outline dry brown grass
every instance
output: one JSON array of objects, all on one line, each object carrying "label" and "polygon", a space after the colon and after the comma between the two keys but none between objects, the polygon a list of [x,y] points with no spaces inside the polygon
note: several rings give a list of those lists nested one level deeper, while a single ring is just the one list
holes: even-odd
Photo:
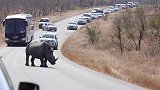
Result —
[{"label": "dry brown grass", "polygon": [[[98,44],[92,45],[88,44],[84,32],[85,28],[84,27],[79,30],[76,32],[69,38],[67,40],[63,46],[61,50],[64,55],[65,56],[81,65],[85,66],[97,71],[107,74],[116,78],[124,80],[152,90],[160,90],[160,56],[153,56],[155,57],[150,56],[146,56],[146,53],[143,52],[143,49],[141,52],[135,51],[128,52],[124,52],[123,55],[118,52],[115,48],[111,48],[109,43],[108,45],[108,39],[110,35],[113,31],[112,27],[114,18],[120,14],[115,13],[109,15],[107,21],[105,21],[102,19],[91,22],[89,25],[94,26],[99,24],[99,26],[101,29],[101,39]],[[142,47],[146,47],[146,44],[143,44]]]},{"label": "dry brown grass", "polygon": [[0,41],[0,45],[4,45],[4,39],[5,41],[4,37],[4,33],[3,28],[4,27],[0,26],[0,39],[1,37]]}]

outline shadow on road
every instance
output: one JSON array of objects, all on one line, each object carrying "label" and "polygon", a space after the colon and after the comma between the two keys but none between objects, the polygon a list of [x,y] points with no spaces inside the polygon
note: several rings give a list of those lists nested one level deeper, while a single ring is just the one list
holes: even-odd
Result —
[{"label": "shadow on road", "polygon": [[55,67],[46,67],[34,66],[27,66],[29,67],[33,67],[40,68],[38,67],[42,68],[45,68],[56,69]]},{"label": "shadow on road", "polygon": [[6,45],[6,47],[26,47],[28,45],[26,44],[9,44],[11,45]]}]

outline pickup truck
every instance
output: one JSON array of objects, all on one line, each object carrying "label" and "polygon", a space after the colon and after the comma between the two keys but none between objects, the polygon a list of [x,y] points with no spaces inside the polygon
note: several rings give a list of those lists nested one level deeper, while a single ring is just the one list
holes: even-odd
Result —
[{"label": "pickup truck", "polygon": [[43,29],[42,25],[43,26],[46,25],[50,22],[49,19],[50,18],[40,18],[39,23],[39,29]]}]

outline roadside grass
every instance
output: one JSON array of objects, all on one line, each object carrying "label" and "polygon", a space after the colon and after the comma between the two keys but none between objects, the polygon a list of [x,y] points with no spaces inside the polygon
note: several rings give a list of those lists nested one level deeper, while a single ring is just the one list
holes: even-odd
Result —
[{"label": "roadside grass", "polygon": [[99,26],[101,30],[101,37],[98,43],[94,44],[93,45],[87,42],[87,39],[85,35],[85,26],[75,32],[74,33],[73,35],[68,38],[61,49],[62,52],[64,56],[79,64],[100,72],[125,81],[147,88],[151,90],[160,90],[160,56],[156,56],[152,57],[153,56],[148,56],[144,53],[146,45],[144,42],[142,45],[143,50],[140,52],[136,51],[124,52],[123,55],[118,51],[115,48],[111,47],[112,45],[109,40],[110,40],[110,35],[113,31],[112,25],[113,25],[114,18],[118,15],[120,15],[118,13],[114,13],[109,15],[108,14],[108,18],[104,20],[103,18],[98,20],[94,20],[86,26],[94,26],[99,25]]},{"label": "roadside grass", "polygon": [[0,39],[1,37],[0,41],[0,45],[3,45],[5,40],[4,37],[4,31],[2,29],[4,28],[0,26]]}]

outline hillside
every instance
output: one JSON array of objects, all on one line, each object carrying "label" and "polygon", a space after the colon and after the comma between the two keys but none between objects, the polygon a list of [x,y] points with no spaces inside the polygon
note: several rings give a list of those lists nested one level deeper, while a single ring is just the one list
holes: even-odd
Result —
[{"label": "hillside", "polygon": [[[159,90],[160,86],[159,84],[160,82],[159,76],[160,74],[160,68],[159,70],[160,64],[160,55],[158,52],[159,49],[155,46],[157,45],[155,40],[150,32],[152,29],[148,27],[144,35],[144,37],[142,41],[140,50],[134,48],[134,43],[129,40],[133,40],[125,35],[125,32],[122,32],[122,36],[124,33],[123,39],[122,39],[125,46],[123,46],[124,50],[122,54],[120,51],[119,45],[117,39],[114,39],[113,34],[116,35],[115,32],[115,19],[117,23],[117,17],[121,16],[125,12],[117,12],[119,13],[114,13],[110,14],[104,18],[99,19],[93,21],[87,25],[91,30],[96,30],[100,31],[99,40],[97,43],[92,44],[88,42],[88,39],[86,33],[87,29],[85,26],[80,29],[76,32],[66,41],[61,50],[63,53],[63,55],[75,62],[81,65],[88,67],[92,69],[103,73],[114,77],[120,79],[136,84],[140,86],[148,88],[152,90]],[[138,32],[136,32],[134,37],[137,44],[138,36]],[[138,21],[138,19],[135,20]]]}]

